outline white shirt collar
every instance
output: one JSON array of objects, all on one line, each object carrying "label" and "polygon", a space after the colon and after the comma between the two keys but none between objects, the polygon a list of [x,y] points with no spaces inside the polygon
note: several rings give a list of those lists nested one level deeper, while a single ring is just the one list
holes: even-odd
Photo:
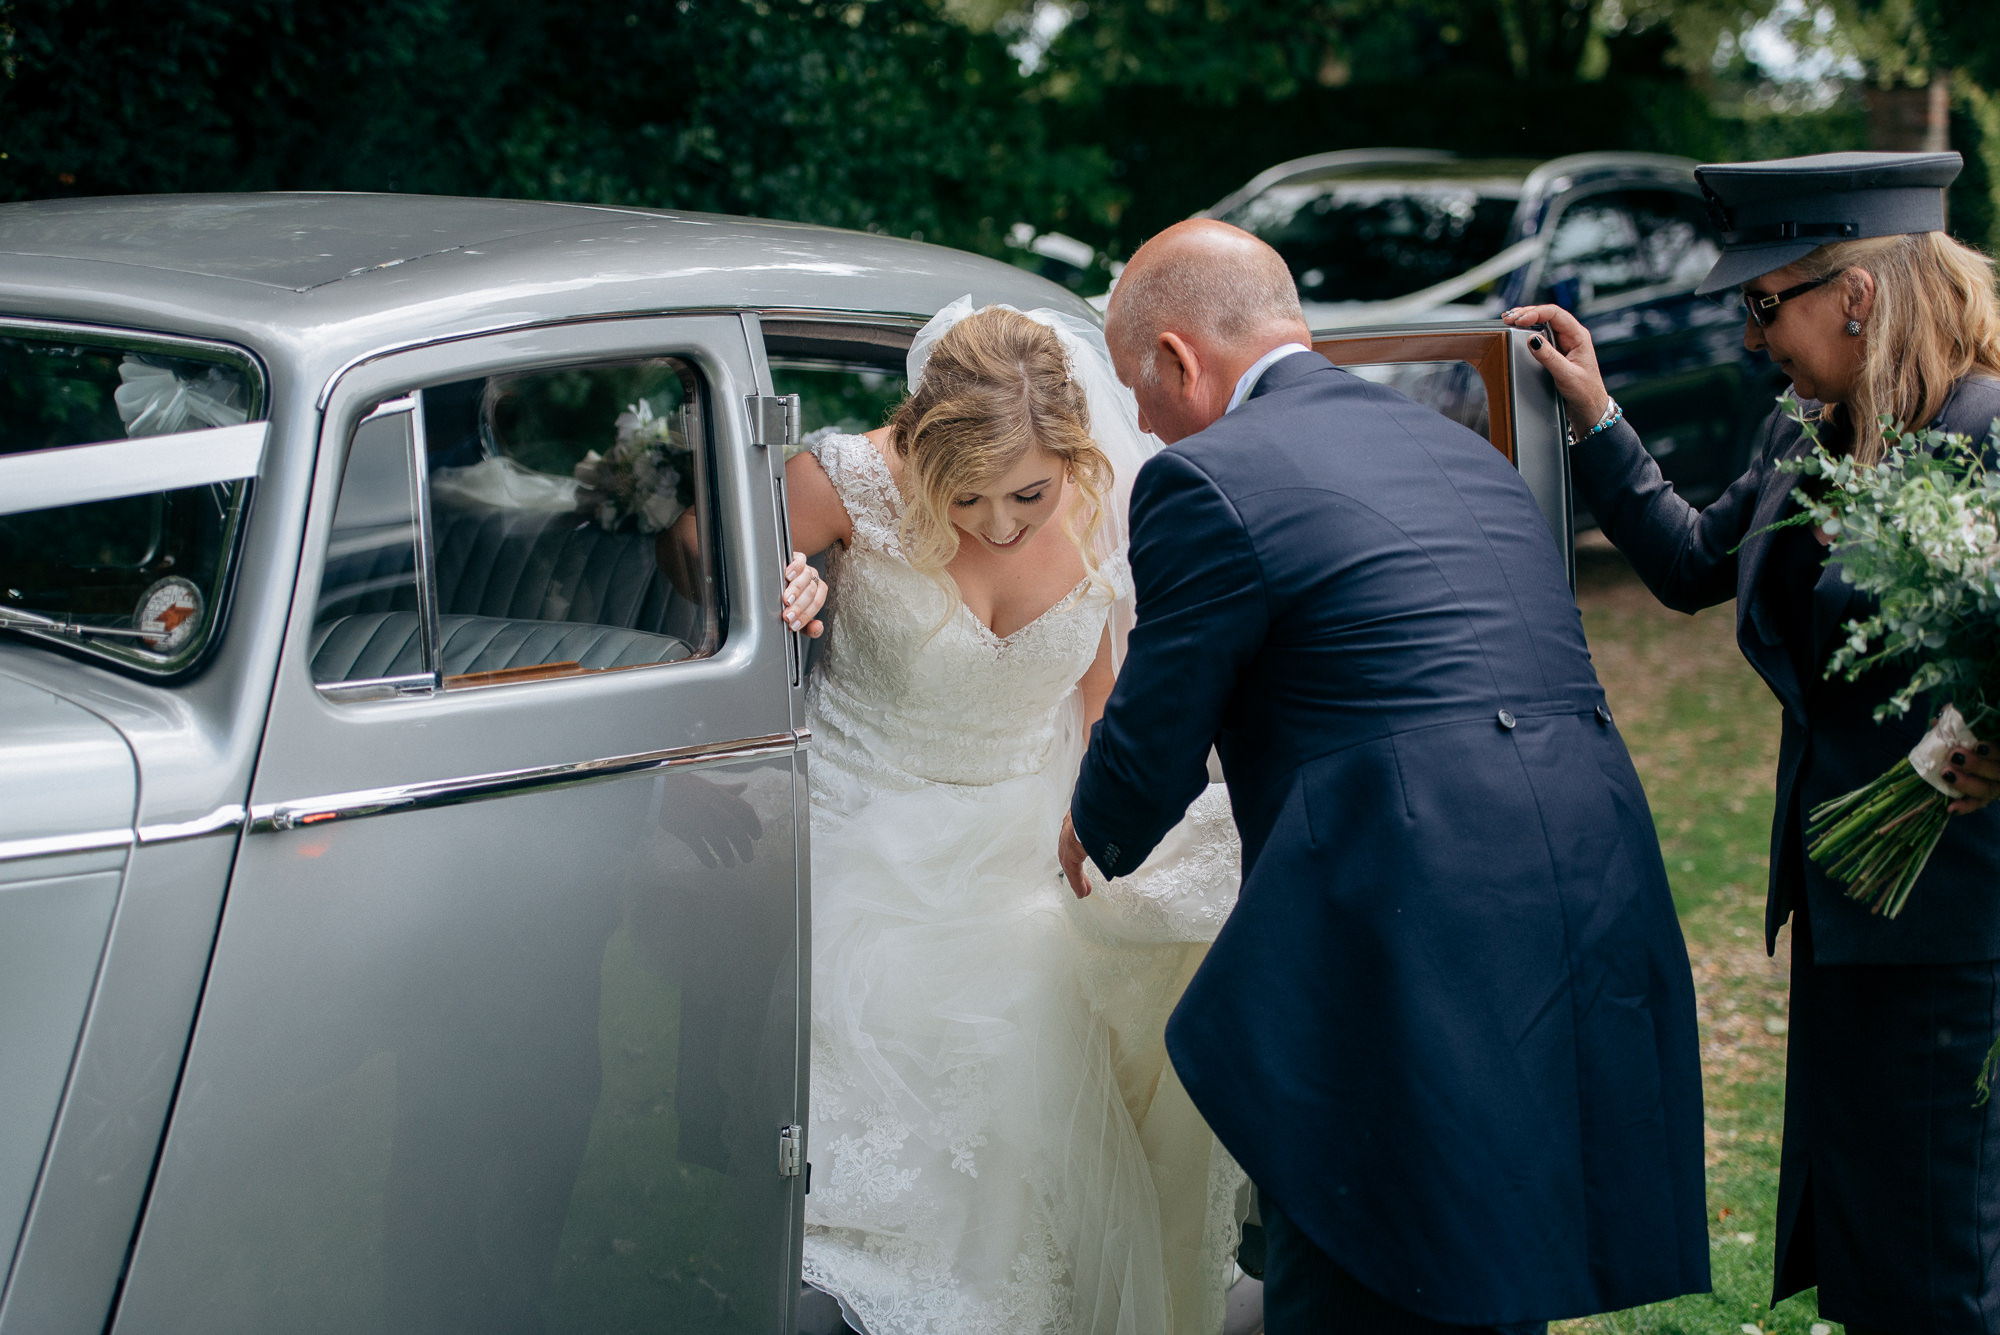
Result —
[{"label": "white shirt collar", "polygon": [[1249,367],[1239,379],[1225,412],[1232,411],[1248,397],[1266,370],[1281,359],[1298,353],[1311,352],[1310,348],[1303,344],[1295,342],[1288,342],[1267,352]]}]

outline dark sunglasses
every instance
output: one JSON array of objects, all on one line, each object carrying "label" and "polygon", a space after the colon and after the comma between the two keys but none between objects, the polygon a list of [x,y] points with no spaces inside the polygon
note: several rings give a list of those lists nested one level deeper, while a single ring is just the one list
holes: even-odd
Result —
[{"label": "dark sunglasses", "polygon": [[1840,276],[1845,270],[1838,270],[1820,278],[1801,283],[1774,294],[1763,294],[1741,289],[1740,295],[1747,317],[1761,329],[1766,328],[1776,319],[1779,308],[1782,304],[1823,286]]}]

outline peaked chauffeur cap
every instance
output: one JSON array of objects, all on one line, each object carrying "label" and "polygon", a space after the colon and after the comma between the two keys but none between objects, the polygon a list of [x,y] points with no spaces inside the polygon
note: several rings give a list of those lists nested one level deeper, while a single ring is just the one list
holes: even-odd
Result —
[{"label": "peaked chauffeur cap", "polygon": [[1694,171],[1723,237],[1724,251],[1698,289],[1703,295],[1738,285],[1796,261],[1826,243],[1943,230],[1945,222],[1944,190],[1960,172],[1963,158],[1956,152],[1918,153],[1844,152],[1768,161],[1703,165]]}]

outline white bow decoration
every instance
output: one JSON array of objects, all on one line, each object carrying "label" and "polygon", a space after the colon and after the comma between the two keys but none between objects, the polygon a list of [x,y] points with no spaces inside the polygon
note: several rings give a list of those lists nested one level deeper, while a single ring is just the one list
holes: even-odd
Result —
[{"label": "white bow decoration", "polygon": [[115,405],[129,437],[169,434],[187,430],[238,425],[246,421],[248,410],[231,402],[239,391],[238,384],[219,378],[210,383],[221,393],[199,383],[184,380],[169,368],[153,365],[129,356],[120,364],[121,385],[113,392]]}]

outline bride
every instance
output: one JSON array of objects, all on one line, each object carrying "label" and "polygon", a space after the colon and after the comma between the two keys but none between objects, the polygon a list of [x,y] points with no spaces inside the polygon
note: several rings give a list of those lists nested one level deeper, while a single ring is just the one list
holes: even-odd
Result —
[{"label": "bride", "polygon": [[[1079,902],[1061,881],[1053,843],[1089,726],[1103,710],[1132,608],[1122,501],[1147,447],[1093,327],[1053,312],[974,311],[964,298],[928,324],[910,353],[910,394],[887,426],[864,436],[829,434],[788,464],[786,486],[795,546],[830,553],[831,635],[808,686],[813,870],[811,1120],[804,1273],[867,1335],[1216,1335],[1232,1266],[1244,1178],[1198,1117],[1164,1057],[1163,1021],[1235,896],[1235,835],[1220,797],[1205,800],[1149,867]],[[786,619],[808,629],[823,592],[795,562]]]}]

